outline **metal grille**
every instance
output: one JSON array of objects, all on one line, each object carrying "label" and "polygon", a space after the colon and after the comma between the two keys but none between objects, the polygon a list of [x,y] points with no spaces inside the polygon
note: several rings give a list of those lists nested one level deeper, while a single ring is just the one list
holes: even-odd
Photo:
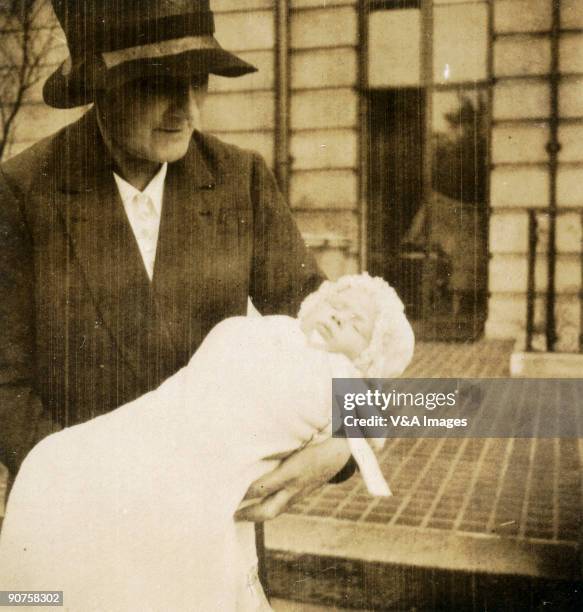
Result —
[{"label": "metal grille", "polygon": [[[580,528],[580,510],[582,506],[583,443],[576,439],[390,439],[380,457],[381,465],[395,495],[390,498],[371,498],[358,477],[340,485],[329,486],[291,510],[294,514],[328,517],[366,523],[415,527],[422,530],[433,529],[495,537],[501,536],[535,542],[576,544]],[[405,376],[448,377],[464,372],[467,377],[506,377],[511,343],[484,341],[470,345],[431,343],[419,345],[415,360]]]},{"label": "metal grille", "polygon": [[582,483],[581,478],[582,466],[577,440],[476,439],[404,440],[389,440],[381,459],[383,470],[394,492],[393,498],[371,499],[360,481],[354,480],[339,486],[330,486],[290,511],[298,514],[327,517],[362,522],[464,532],[575,544],[579,534]]}]

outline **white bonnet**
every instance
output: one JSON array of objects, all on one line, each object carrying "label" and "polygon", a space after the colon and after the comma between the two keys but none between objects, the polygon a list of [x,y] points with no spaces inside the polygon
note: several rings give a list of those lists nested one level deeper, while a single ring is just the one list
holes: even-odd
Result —
[{"label": "white bonnet", "polygon": [[404,305],[393,288],[381,277],[371,277],[367,272],[357,275],[346,275],[334,282],[325,280],[318,290],[310,295],[303,301],[298,316],[300,321],[306,318],[320,302],[342,290],[356,288],[369,296],[375,303],[377,314],[370,344],[354,362],[357,368],[368,378],[391,378],[400,376],[409,364],[412,358],[414,349],[414,333],[404,313]]}]

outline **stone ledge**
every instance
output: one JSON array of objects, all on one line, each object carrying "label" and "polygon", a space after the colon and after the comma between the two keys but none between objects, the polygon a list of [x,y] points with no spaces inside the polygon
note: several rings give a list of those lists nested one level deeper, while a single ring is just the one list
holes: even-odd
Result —
[{"label": "stone ledge", "polygon": [[560,353],[538,352],[526,352],[515,348],[510,359],[510,374],[512,377],[527,378],[583,378],[583,353]]},{"label": "stone ledge", "polygon": [[[556,549],[539,550],[532,541],[523,541],[516,547],[516,540],[490,536],[474,537],[470,534],[449,534],[435,530],[366,525],[324,518],[283,516],[267,526],[267,567],[269,591],[271,595],[301,602],[310,602],[328,606],[369,610],[454,610],[458,611],[497,610],[540,611],[547,606],[560,610],[581,610],[583,605],[577,567],[575,546],[556,545]],[[564,568],[571,579],[545,577],[548,573],[559,575]],[[514,572],[527,571],[529,576]]]},{"label": "stone ledge", "polygon": [[330,518],[284,515],[276,520],[266,524],[266,545],[268,550],[283,552],[297,557],[310,556],[342,559],[367,563],[389,565],[401,565],[437,570],[459,571],[480,574],[490,574],[562,580],[577,580],[581,578],[581,571],[578,547],[576,543],[504,537],[497,535],[454,532],[435,529],[360,523]]},{"label": "stone ledge", "polygon": [[[267,563],[269,591],[271,595],[301,602],[310,602],[328,606],[366,610],[455,610],[459,612],[483,610],[510,610],[539,611],[547,607],[559,610],[582,610],[583,606],[579,577],[570,580],[495,572],[503,562],[508,563],[512,555],[504,560],[506,553],[502,548],[492,548],[487,554],[481,546],[500,543],[502,538],[476,538],[463,555],[456,559],[456,552],[447,546],[448,534],[413,528],[394,529],[376,525],[363,529],[363,525],[344,521],[283,516],[270,524],[267,531]],[[552,572],[556,560],[564,567],[567,560],[574,561],[573,548],[558,547],[544,562]],[[523,558],[513,568],[528,566],[532,569],[533,558],[526,548],[517,556]],[[408,564],[416,554],[418,563],[423,557],[439,566]],[[452,560],[458,569],[441,569],[449,565]],[[286,547],[290,550],[272,549],[273,546]],[[512,543],[505,537],[506,544]]]}]

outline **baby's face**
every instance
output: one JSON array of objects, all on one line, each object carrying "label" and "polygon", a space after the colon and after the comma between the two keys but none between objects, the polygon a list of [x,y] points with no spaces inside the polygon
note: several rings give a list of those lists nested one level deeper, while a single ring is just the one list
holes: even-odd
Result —
[{"label": "baby's face", "polygon": [[370,343],[376,316],[376,308],[368,296],[353,289],[347,289],[331,296],[321,303],[311,315],[308,325],[308,331],[316,330],[324,340],[329,351],[342,353],[351,359],[355,359],[367,348]]}]

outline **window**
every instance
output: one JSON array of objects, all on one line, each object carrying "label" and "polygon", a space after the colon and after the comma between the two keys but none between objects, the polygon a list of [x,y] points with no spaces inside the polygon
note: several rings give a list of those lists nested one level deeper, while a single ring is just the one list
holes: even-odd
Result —
[{"label": "window", "polygon": [[[482,330],[486,308],[489,99],[488,93],[489,39],[489,6],[485,1],[434,0],[434,2],[372,2],[368,16],[369,63],[368,184],[369,191],[368,232],[369,270],[382,275],[395,285],[405,300],[409,314],[418,320],[425,338],[475,338]],[[430,40],[430,49],[422,49],[423,40]],[[432,23],[431,32],[423,31]]]}]

